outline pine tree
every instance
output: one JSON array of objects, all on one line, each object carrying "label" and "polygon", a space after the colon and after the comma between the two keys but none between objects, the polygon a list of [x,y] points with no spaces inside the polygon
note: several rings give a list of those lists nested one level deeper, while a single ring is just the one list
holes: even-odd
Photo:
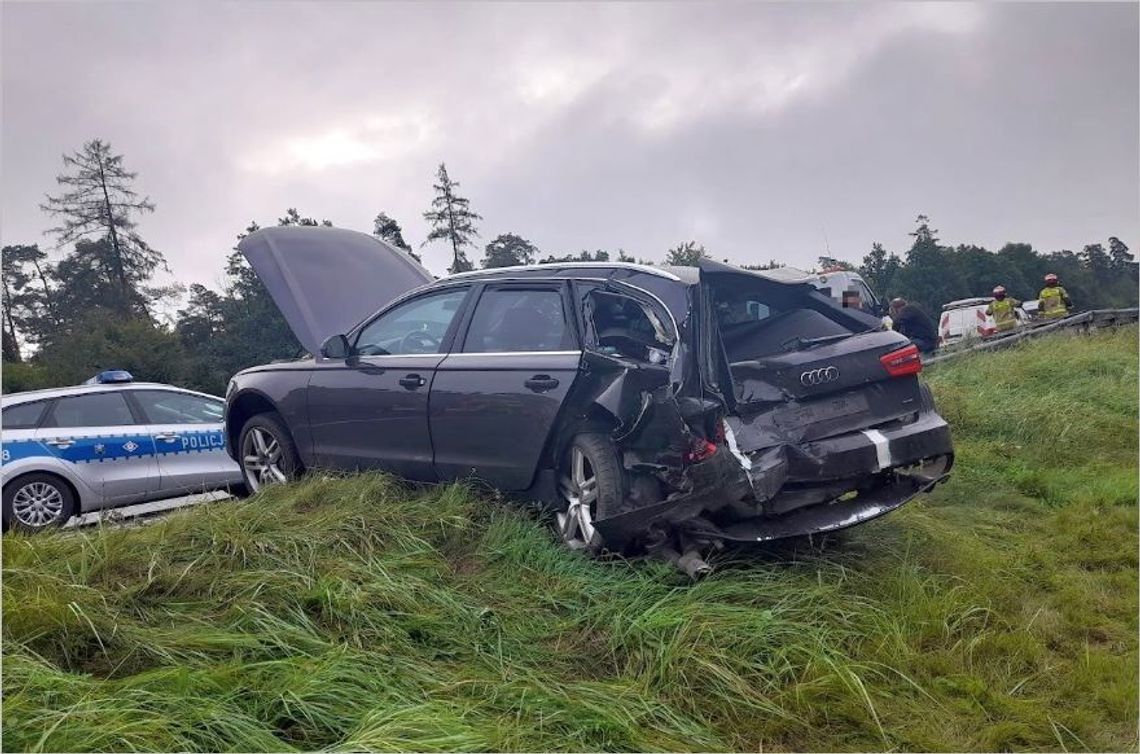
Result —
[{"label": "pine tree", "polygon": [[122,155],[115,155],[108,143],[95,139],[84,144],[80,151],[63,157],[66,172],[57,177],[57,182],[65,188],[62,194],[47,197],[41,209],[60,220],[60,224],[48,231],[56,236],[60,245],[86,240],[107,238],[108,243],[93,261],[117,295],[114,300],[106,302],[107,308],[147,316],[147,301],[159,298],[161,293],[144,287],[158,268],[168,269],[162,253],[150,247],[136,232],[135,214],[154,211],[154,206],[148,197],[140,197],[132,186],[137,174],[124,169]]},{"label": "pine tree", "polygon": [[[22,360],[20,340],[32,337],[43,321],[51,321],[49,305],[50,295],[42,264],[47,255],[34,244],[4,246],[0,253],[2,307],[3,313],[2,324],[3,360],[7,362],[18,362]],[[33,279],[39,280],[39,286],[33,285]]]},{"label": "pine tree", "polygon": [[412,250],[403,237],[401,228],[397,221],[381,211],[374,220],[374,228],[373,235],[397,248],[402,249],[418,262],[422,262],[421,257]]},{"label": "pine tree", "polygon": [[436,192],[430,209],[424,212],[423,216],[432,226],[424,245],[432,241],[444,239],[451,244],[453,252],[453,261],[448,269],[451,274],[473,270],[473,265],[466,256],[465,248],[474,245],[471,239],[479,235],[473,222],[484,218],[470,210],[469,200],[456,194],[455,190],[460,184],[449,178],[445,164],[441,163],[437,172],[438,183],[432,185]]}]

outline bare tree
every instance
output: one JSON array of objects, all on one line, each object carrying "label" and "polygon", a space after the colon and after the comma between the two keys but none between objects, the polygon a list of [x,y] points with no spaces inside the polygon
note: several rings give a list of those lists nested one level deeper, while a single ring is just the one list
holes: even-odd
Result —
[{"label": "bare tree", "polygon": [[63,157],[65,172],[57,177],[57,182],[64,188],[61,194],[47,197],[41,209],[59,219],[59,224],[48,231],[56,236],[60,246],[93,236],[107,238],[109,254],[100,263],[109,281],[122,294],[121,307],[128,309],[141,308],[146,315],[145,300],[148,292],[141,288],[158,268],[168,269],[162,253],[150,247],[136,232],[135,214],[154,211],[154,206],[147,196],[142,197],[131,187],[138,174],[124,169],[122,156],[113,153],[109,144],[99,138],[85,143],[80,151]]},{"label": "bare tree", "polygon": [[452,274],[472,270],[474,266],[467,257],[464,249],[469,246],[475,246],[471,238],[479,236],[473,221],[484,219],[469,209],[469,200],[457,195],[454,191],[460,184],[449,179],[445,164],[441,163],[437,172],[438,183],[432,185],[437,194],[432,203],[432,208],[424,212],[424,218],[433,226],[423,245],[434,240],[445,239],[449,241],[453,250],[453,261],[449,269]]}]

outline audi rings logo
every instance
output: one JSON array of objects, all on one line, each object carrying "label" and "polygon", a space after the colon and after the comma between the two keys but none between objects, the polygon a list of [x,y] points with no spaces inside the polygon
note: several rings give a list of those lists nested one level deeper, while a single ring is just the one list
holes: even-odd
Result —
[{"label": "audi rings logo", "polygon": [[803,386],[816,386],[834,382],[838,380],[840,376],[839,370],[833,366],[806,371],[800,374],[800,381]]}]

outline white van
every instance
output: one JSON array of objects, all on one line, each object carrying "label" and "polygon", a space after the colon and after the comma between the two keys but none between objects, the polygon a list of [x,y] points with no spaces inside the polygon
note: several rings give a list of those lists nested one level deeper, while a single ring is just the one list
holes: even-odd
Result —
[{"label": "white van", "polygon": [[[992,337],[997,334],[996,324],[992,316],[986,314],[986,309],[994,299],[990,297],[978,297],[953,301],[943,305],[939,325],[939,343],[941,348],[963,341]],[[1029,317],[1020,306],[1015,311],[1020,326],[1029,321]]]}]

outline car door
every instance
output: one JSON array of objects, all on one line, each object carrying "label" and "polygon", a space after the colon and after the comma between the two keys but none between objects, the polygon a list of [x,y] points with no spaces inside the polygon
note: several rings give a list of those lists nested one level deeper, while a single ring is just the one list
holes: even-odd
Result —
[{"label": "car door", "polygon": [[206,491],[241,482],[240,467],[226,454],[223,421],[224,401],[213,397],[174,389],[131,389],[127,394],[144,416],[147,430],[155,446],[160,490],[163,495]]},{"label": "car door", "polygon": [[36,437],[50,453],[62,461],[72,464],[76,474],[103,497],[105,503],[118,504],[145,499],[157,491],[159,482],[154,443],[141,417],[128,403],[121,390],[90,392],[56,398],[36,433]]},{"label": "car door", "polygon": [[484,285],[466,326],[464,339],[438,366],[431,391],[430,424],[436,474],[442,480],[476,477],[506,491],[529,488],[539,460],[563,402],[577,375],[581,358],[580,344],[567,303],[568,284],[564,282],[544,283],[501,283]]},{"label": "car door", "polygon": [[471,286],[465,285],[428,292],[396,304],[360,329],[349,357],[344,360],[318,359],[307,393],[314,456],[319,466],[345,470],[380,469],[414,480],[431,481],[435,479],[428,419],[428,399],[433,377],[450,344]]}]

